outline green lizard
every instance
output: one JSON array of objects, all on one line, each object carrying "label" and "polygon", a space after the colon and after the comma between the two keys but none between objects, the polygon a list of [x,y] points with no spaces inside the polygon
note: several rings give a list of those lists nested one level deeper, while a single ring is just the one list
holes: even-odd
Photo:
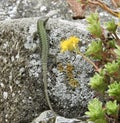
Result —
[{"label": "green lizard", "polygon": [[45,95],[48,105],[50,109],[53,113],[55,115],[56,117],[56,115],[51,105],[50,100],[48,95],[47,84],[47,70],[48,72],[47,67],[48,57],[49,47],[49,43],[47,38],[47,34],[45,28],[45,22],[50,18],[48,17],[42,17],[44,18],[40,18],[37,22],[37,28],[39,36],[39,40],[41,41],[40,44],[42,48],[41,51],[42,49],[41,53],[42,52],[41,56],[42,58],[42,65],[43,79],[44,87]]}]

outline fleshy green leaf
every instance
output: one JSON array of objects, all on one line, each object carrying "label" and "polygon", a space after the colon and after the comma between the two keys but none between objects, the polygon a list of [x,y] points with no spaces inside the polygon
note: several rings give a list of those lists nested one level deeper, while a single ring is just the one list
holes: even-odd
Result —
[{"label": "fleshy green leaf", "polygon": [[89,24],[93,24],[98,22],[99,19],[98,14],[99,13],[93,13],[86,18],[86,19]]},{"label": "fleshy green leaf", "polygon": [[115,48],[116,46],[115,45],[116,41],[113,39],[114,40],[110,40],[106,43],[108,44],[110,48]]},{"label": "fleshy green leaf", "polygon": [[99,38],[102,36],[102,29],[100,25],[99,16],[98,18],[98,13],[93,13],[86,18],[86,19],[89,24],[88,29],[92,35],[93,35]]},{"label": "fleshy green leaf", "polygon": [[118,72],[119,68],[119,64],[117,62],[113,61],[112,63],[107,63],[105,66],[105,70],[110,74],[115,74],[113,73]]},{"label": "fleshy green leaf", "polygon": [[107,119],[98,119],[94,122],[97,123],[107,123],[106,120]]},{"label": "fleshy green leaf", "polygon": [[115,99],[114,102],[110,101],[106,103],[106,111],[108,115],[110,115],[117,116],[119,111],[119,106],[116,101]]},{"label": "fleshy green leaf", "polygon": [[[88,110],[90,110],[84,113],[89,116],[91,121],[104,120],[105,121],[105,113],[102,107],[102,102],[101,102],[96,98],[92,100],[91,100],[88,105]],[[98,123],[97,121],[96,123]],[[105,123],[107,122],[103,122]]]},{"label": "fleshy green leaf", "polygon": [[108,31],[115,33],[114,32],[116,31],[117,27],[117,25],[116,25],[114,20],[113,20],[111,21],[110,21],[105,24]]},{"label": "fleshy green leaf", "polygon": [[102,59],[102,56],[101,55],[103,50],[102,43],[101,41],[92,41],[91,45],[89,46],[86,52],[86,55],[91,56],[96,59]]},{"label": "fleshy green leaf", "polygon": [[109,85],[108,88],[109,88],[108,91],[108,95],[115,98],[116,100],[120,101],[120,82],[116,82],[115,80],[115,82]]},{"label": "fleshy green leaf", "polygon": [[106,82],[105,84],[104,76],[102,76],[97,73],[91,78],[90,77],[90,81],[89,85],[90,85],[92,89],[96,89],[98,91],[102,93],[106,90],[107,86]]},{"label": "fleshy green leaf", "polygon": [[88,26],[88,28],[87,28],[91,34],[99,38],[102,36],[102,29],[100,25],[100,22],[95,23],[97,22],[94,23]]}]

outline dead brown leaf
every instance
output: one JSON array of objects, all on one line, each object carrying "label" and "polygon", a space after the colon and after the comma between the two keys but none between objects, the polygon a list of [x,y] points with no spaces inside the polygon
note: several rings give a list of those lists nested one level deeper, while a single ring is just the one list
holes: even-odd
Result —
[{"label": "dead brown leaf", "polygon": [[78,0],[66,0],[74,14],[73,17],[75,19],[80,19],[85,17],[85,13],[84,9],[83,9],[81,4],[78,2],[76,1]]}]

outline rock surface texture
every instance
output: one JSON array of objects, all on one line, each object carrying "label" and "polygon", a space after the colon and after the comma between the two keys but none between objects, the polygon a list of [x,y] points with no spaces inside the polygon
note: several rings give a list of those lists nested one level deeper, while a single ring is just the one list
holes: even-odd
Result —
[{"label": "rock surface texture", "polygon": [[[44,93],[42,78],[41,64],[40,53],[39,46],[38,48],[39,42],[38,35],[36,34],[37,28],[36,30],[36,25],[38,18],[24,18],[26,19],[15,20],[0,22],[0,37],[1,35],[0,42],[1,42],[0,49],[0,58],[1,62],[0,67],[0,77],[1,107],[1,122],[11,122],[13,123],[26,122],[30,120],[41,112],[48,108],[45,100]],[[85,31],[85,26],[82,24],[76,22],[72,22],[59,19],[50,19],[46,24],[46,29],[49,30],[48,36],[50,41],[50,52],[57,60],[56,62],[49,60],[48,80],[49,92],[51,102],[55,111],[59,114],[63,116],[70,117],[76,117],[83,114],[86,109],[87,103],[93,96],[93,92],[91,92],[87,84],[89,82],[89,78],[92,74],[93,70],[91,66],[84,60],[83,60],[81,56],[75,56],[68,53],[64,54],[60,53],[59,44],[61,39],[66,38],[72,35],[76,35],[80,38],[82,43],[81,50],[85,51],[85,45],[90,41],[88,32]],[[79,83],[79,86],[73,89],[68,83],[67,79],[65,74],[61,72],[57,69],[57,63],[70,63],[74,66],[76,71],[73,71],[75,76]]]},{"label": "rock surface texture", "polygon": [[[63,117],[59,118],[58,116],[59,122],[56,119],[56,123],[60,123],[61,123],[64,117],[69,118],[73,118],[82,116],[87,109],[87,105],[88,101],[92,99],[94,95],[93,91],[89,88],[88,83],[90,78],[93,74],[93,67],[88,63],[80,56],[73,53],[68,52],[64,53],[64,54],[60,52],[60,41],[67,38],[71,36],[77,36],[80,40],[80,48],[81,52],[84,52],[92,39],[89,33],[86,28],[86,20],[72,20],[70,14],[71,16],[71,11],[67,8],[67,4],[61,0],[5,0],[1,0],[0,3],[0,123],[29,123],[36,120],[32,120],[40,115],[44,110],[49,110],[44,94],[44,88],[42,80],[42,74],[40,53],[39,40],[37,32],[37,21],[41,16],[45,16],[49,12],[53,10],[58,11],[58,13],[47,21],[45,28],[46,28],[50,45],[49,53],[51,54],[48,59],[48,91],[50,98],[51,103],[56,113]],[[69,80],[65,72],[61,72],[58,67],[59,63],[65,68],[70,64],[74,68],[73,72],[72,70],[74,78],[78,81],[77,87],[74,87],[69,84]],[[69,122],[72,123],[72,120]]]}]

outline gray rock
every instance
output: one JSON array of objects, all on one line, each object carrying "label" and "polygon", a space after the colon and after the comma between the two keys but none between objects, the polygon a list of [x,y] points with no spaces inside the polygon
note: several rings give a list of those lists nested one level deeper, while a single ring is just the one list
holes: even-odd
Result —
[{"label": "gray rock", "polygon": [[76,119],[72,119],[68,118],[70,119],[58,116],[57,118],[56,116],[56,119],[55,123],[80,123],[80,120]]},{"label": "gray rock", "polygon": [[51,0],[53,1],[49,0],[0,0],[0,21],[3,20],[13,19],[20,18],[37,17],[45,15],[50,11],[55,10],[60,10],[59,13],[56,17],[59,18],[57,17],[66,18],[71,18],[70,15],[71,15],[71,11],[70,11],[66,2],[62,0]]},{"label": "gray rock", "polygon": [[23,123],[28,122],[34,117],[38,115],[40,111],[47,109],[46,105],[47,106],[43,92],[43,84],[41,81],[41,71],[40,67],[41,65],[40,61],[39,54],[32,51],[37,44],[38,40],[33,39],[33,34],[36,30],[36,23],[37,19],[31,18],[33,19],[25,19],[9,21],[0,22],[0,86],[0,117],[0,122],[5,123]]},{"label": "gray rock", "polygon": [[[39,16],[38,17],[42,15],[46,15],[49,11],[59,9],[60,11],[58,15],[55,17],[59,18],[58,17],[69,19],[71,19],[72,12],[71,11],[69,8],[68,3],[67,5],[66,1],[60,0],[51,0],[53,1],[49,0],[0,0],[0,20],[13,19],[27,17],[35,17]],[[103,0],[108,6],[112,7],[113,5],[111,4],[111,0]]]},{"label": "gray rock", "polygon": [[79,121],[81,120],[79,120],[74,118],[72,119],[59,116],[54,117],[53,113],[51,112],[53,111],[47,110],[49,111],[45,111],[38,116],[38,117],[34,119],[31,123],[84,123]]},{"label": "gray rock", "polygon": [[55,118],[51,110],[47,110],[47,111],[42,112],[38,117],[34,119],[31,123],[54,123],[55,122]]},{"label": "gray rock", "polygon": [[52,111],[48,110],[43,112],[38,116],[38,117],[34,119],[31,123],[94,123],[92,122],[87,120],[87,118],[83,120],[85,121],[81,120],[74,118],[67,118],[60,116],[57,115],[55,118],[54,113],[53,115]]},{"label": "gray rock", "polygon": [[[31,121],[35,117],[48,108],[44,95],[43,83],[42,82],[41,60],[39,54],[39,50],[38,46],[39,42],[38,35],[36,35],[36,23],[39,18],[26,18],[24,19],[16,20],[12,20],[0,22],[0,105],[0,122],[5,123],[27,123]],[[78,36],[80,39],[82,44],[81,49],[86,49],[87,44],[91,41],[89,34],[86,30],[84,25],[77,21],[72,22],[59,19],[49,19],[46,25],[46,29],[50,31],[48,33],[48,37],[50,40],[50,52],[57,60],[54,64],[49,57],[48,85],[49,87],[48,91],[53,108],[56,112],[62,116],[71,117],[75,117],[83,115],[87,108],[87,102],[93,98],[93,93],[88,86],[89,78],[93,73],[92,66],[88,64],[85,60],[83,60],[81,56],[69,53],[64,54],[60,53],[59,44],[62,39],[68,37],[72,35]],[[65,66],[67,61],[75,67],[75,71],[73,71],[74,76],[79,83],[79,86],[73,89],[68,83],[70,81],[66,81],[66,74],[59,71],[56,66],[60,61]]]}]

